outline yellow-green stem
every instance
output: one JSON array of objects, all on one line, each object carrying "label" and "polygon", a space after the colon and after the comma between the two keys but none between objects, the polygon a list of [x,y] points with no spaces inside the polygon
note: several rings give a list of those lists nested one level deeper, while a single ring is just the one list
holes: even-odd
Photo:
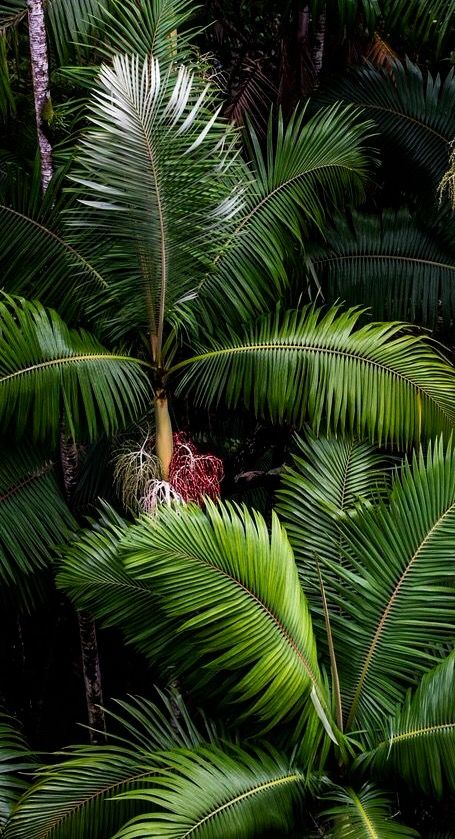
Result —
[{"label": "yellow-green stem", "polygon": [[173,452],[173,447],[172,426],[169,413],[168,399],[164,392],[159,392],[155,398],[156,439],[156,453],[160,462],[162,480],[169,481],[169,470]]}]

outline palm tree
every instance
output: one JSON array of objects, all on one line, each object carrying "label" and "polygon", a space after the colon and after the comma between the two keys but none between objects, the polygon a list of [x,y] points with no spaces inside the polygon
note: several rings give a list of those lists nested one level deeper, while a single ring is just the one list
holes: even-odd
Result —
[{"label": "palm tree", "polygon": [[82,747],[70,751],[61,763],[46,768],[20,802],[7,828],[6,837],[67,837],[84,829],[84,836],[205,836],[218,837],[263,835],[261,831],[276,830],[275,835],[306,835],[304,810],[312,811],[322,836],[391,837],[420,835],[392,817],[398,805],[380,786],[400,783],[400,789],[437,801],[455,787],[454,653],[450,651],[455,604],[453,545],[455,518],[454,444],[441,439],[391,473],[384,469],[383,456],[369,445],[347,438],[310,437],[299,444],[294,466],[286,471],[277,509],[289,533],[274,513],[271,532],[260,514],[230,505],[162,509],[159,515],[129,524],[110,509],[64,553],[59,581],[80,608],[89,608],[107,624],[120,626],[150,660],[159,658],[224,725],[190,727],[184,705],[167,700],[166,722],[160,709],[145,700],[120,705],[123,728],[104,750]]}]

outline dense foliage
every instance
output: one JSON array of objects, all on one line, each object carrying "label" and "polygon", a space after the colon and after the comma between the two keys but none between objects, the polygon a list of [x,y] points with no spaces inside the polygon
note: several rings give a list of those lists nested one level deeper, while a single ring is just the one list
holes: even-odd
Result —
[{"label": "dense foliage", "polygon": [[455,133],[455,3],[450,0],[286,0],[227,0],[0,0],[0,433],[0,585],[1,603],[0,835],[6,839],[90,839],[288,837],[455,837],[455,370],[452,362],[455,307],[454,141]]}]

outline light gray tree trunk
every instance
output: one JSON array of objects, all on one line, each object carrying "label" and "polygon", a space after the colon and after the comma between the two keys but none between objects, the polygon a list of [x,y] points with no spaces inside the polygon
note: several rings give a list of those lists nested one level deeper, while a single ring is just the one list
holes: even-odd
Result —
[{"label": "light gray tree trunk", "polygon": [[319,87],[319,79],[322,68],[324,52],[326,28],[326,6],[324,5],[318,18],[315,30],[314,39],[314,46],[312,52],[312,59],[315,82],[315,87]]},{"label": "light gray tree trunk", "polygon": [[27,0],[29,31],[29,38],[36,121],[41,163],[41,179],[43,191],[46,190],[53,173],[52,148],[50,143],[43,130],[43,109],[50,96],[49,81],[49,67],[43,0]]}]

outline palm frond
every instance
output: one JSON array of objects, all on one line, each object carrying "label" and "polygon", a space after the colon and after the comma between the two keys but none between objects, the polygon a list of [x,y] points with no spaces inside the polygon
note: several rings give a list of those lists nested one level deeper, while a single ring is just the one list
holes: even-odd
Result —
[{"label": "palm frond", "polygon": [[57,480],[55,462],[37,449],[24,446],[17,450],[2,450],[0,458],[0,578],[3,587],[19,586],[23,597],[33,588],[33,574],[48,566],[52,549],[66,540],[72,531],[76,529],[76,524],[65,502]]},{"label": "palm frond", "polygon": [[386,721],[380,738],[373,740],[372,747],[359,758],[358,765],[383,777],[398,777],[409,785],[439,799],[455,788],[455,653],[452,653],[432,670],[424,675],[418,687],[413,693],[409,692],[403,705]]},{"label": "palm frond", "polygon": [[126,794],[128,798],[138,798],[147,803],[151,811],[145,816],[136,818],[119,832],[118,839],[136,839],[141,836],[156,837],[165,835],[171,839],[181,839],[194,833],[204,839],[233,839],[259,836],[265,829],[287,831],[293,826],[293,803],[301,796],[306,784],[305,776],[293,767],[277,753],[262,751],[250,754],[239,747],[221,749],[213,746],[192,751],[183,750],[165,753],[161,756],[163,771],[157,776],[155,788]]},{"label": "palm frond", "polygon": [[78,54],[78,49],[89,44],[90,36],[96,26],[96,21],[100,16],[106,0],[47,0],[47,15],[48,25],[59,61],[64,62]]},{"label": "palm frond", "polygon": [[329,299],[343,299],[350,305],[361,302],[371,306],[374,317],[380,319],[399,318],[422,323],[433,329],[441,316],[445,325],[449,325],[455,316],[455,254],[442,244],[427,224],[421,224],[406,210],[395,212],[387,210],[380,216],[354,214],[352,227],[344,217],[338,217],[334,227],[325,230],[325,243],[313,250],[310,262],[318,275],[328,281]]},{"label": "palm frond", "polygon": [[394,31],[405,31],[407,39],[418,47],[431,41],[439,53],[453,27],[455,19],[455,0],[380,0],[382,13],[385,19],[386,25]]},{"label": "palm frond", "polygon": [[[204,672],[195,667],[194,679],[200,686],[207,681],[226,698],[247,704],[247,714],[256,714],[269,728],[287,716],[304,710],[311,692],[317,707],[330,716],[323,682],[319,671],[311,622],[306,601],[300,586],[290,544],[274,515],[270,537],[265,522],[258,513],[251,514],[244,508],[208,505],[205,514],[197,506],[162,511],[157,519],[144,518],[126,534],[122,544],[126,572],[133,580],[152,587],[164,612],[174,622],[174,630],[192,642],[194,657],[204,661]],[[144,616],[148,626],[152,622],[150,616]]]},{"label": "palm frond", "polygon": [[[57,171],[43,196],[38,169],[31,177],[15,165],[7,165],[5,174],[0,183],[0,223],[2,231],[2,248],[0,254],[0,268],[3,280],[3,287],[8,293],[37,297],[47,304],[58,305],[59,313],[64,317],[74,317],[81,307],[81,291],[86,283],[91,288],[104,287],[108,284],[99,269],[103,270],[98,260],[95,265],[82,253],[74,248],[65,238],[62,214],[70,205],[68,195],[62,192],[63,170]],[[98,248],[91,256],[96,256]]]},{"label": "palm frond", "polygon": [[[88,528],[79,533],[76,540],[62,551],[61,567],[57,577],[57,585],[66,591],[76,607],[92,614],[103,626],[120,628],[128,641],[153,662],[162,655],[163,650],[170,649],[175,636],[173,624],[161,613],[153,584],[135,579],[125,571],[119,548],[120,543],[128,531],[128,523],[106,504],[102,504],[100,517]],[[194,655],[189,644],[179,643],[174,649],[172,658],[180,672],[192,666]]]},{"label": "palm frond", "polygon": [[71,748],[59,755],[59,762],[38,770],[35,782],[19,803],[8,826],[5,839],[73,839],[78,836],[87,839],[97,839],[101,836],[112,836],[132,817],[149,809],[138,799],[118,799],[121,794],[146,788],[155,783],[156,773],[162,771],[163,761],[157,756],[165,749],[196,748],[210,739],[206,731],[200,733],[181,699],[178,700],[180,713],[177,717],[168,696],[162,694],[159,704],[140,698],[118,703],[119,712],[107,712],[109,728],[114,723],[117,733],[109,736],[109,746],[82,745]]},{"label": "palm frond", "polygon": [[16,802],[27,787],[27,782],[25,778],[25,772],[30,770],[33,763],[31,754],[28,750],[21,734],[11,718],[4,714],[0,714],[0,835],[4,836],[4,830],[7,825]]},{"label": "palm frond", "polygon": [[334,106],[322,110],[306,121],[305,108],[298,107],[285,127],[281,113],[276,120],[270,116],[266,148],[264,152],[254,131],[250,129],[249,149],[252,162],[251,176],[245,183],[244,204],[226,246],[215,263],[214,270],[207,275],[200,286],[198,306],[207,309],[208,329],[212,318],[228,314],[232,323],[263,311],[288,284],[285,267],[290,254],[310,229],[319,228],[334,209],[359,200],[363,193],[363,186],[367,176],[369,159],[364,147],[372,125],[359,119],[359,110]]},{"label": "palm frond", "polygon": [[237,132],[219,119],[214,90],[185,68],[166,70],[163,74],[156,59],[116,56],[112,67],[102,66],[90,108],[91,129],[83,141],[73,179],[82,187],[81,206],[71,215],[71,225],[79,243],[105,237],[117,243],[110,260],[109,290],[100,302],[113,305],[111,326],[119,333],[146,325],[153,336],[157,363],[160,356],[164,319],[182,317],[202,273],[206,271],[230,228],[241,202],[235,171],[245,172],[238,156]]},{"label": "palm frond", "polygon": [[276,511],[283,522],[293,548],[303,586],[311,601],[315,598],[320,604],[320,593],[316,562],[320,562],[325,587],[327,582],[324,560],[327,556],[334,564],[342,560],[341,533],[338,526],[338,520],[347,514],[352,514],[360,504],[370,503],[385,495],[389,486],[384,469],[385,465],[383,456],[367,443],[348,437],[325,436],[317,438],[308,430],[305,440],[297,437],[292,467],[285,468],[277,495]]},{"label": "palm frond", "polygon": [[6,29],[17,26],[23,19],[27,17],[27,11],[26,0],[3,0],[0,4],[0,37],[3,35]]},{"label": "palm frond", "polygon": [[380,790],[369,784],[365,784],[358,793],[352,788],[334,788],[329,797],[335,802],[325,811],[325,815],[333,817],[333,826],[328,835],[330,839],[376,839],[405,839],[405,837],[418,837],[418,833],[413,829],[395,821],[392,801]]},{"label": "palm frond", "polygon": [[278,422],[286,421],[300,427],[307,419],[316,430],[326,424],[331,430],[350,431],[380,443],[395,442],[405,445],[421,437],[452,429],[454,422],[454,371],[425,339],[411,332],[409,327],[399,323],[369,324],[357,328],[361,312],[357,309],[344,310],[335,306],[324,312],[311,307],[265,317],[245,327],[240,335],[231,332],[222,340],[214,340],[197,355],[176,365],[171,373],[189,367],[178,385],[178,393],[194,392],[197,403],[212,405],[224,400],[232,407],[241,404]]},{"label": "palm frond", "polygon": [[428,454],[416,454],[411,465],[404,465],[394,485],[390,504],[359,512],[353,519],[339,523],[349,554],[349,566],[337,566],[341,580],[338,601],[344,614],[333,615],[333,627],[348,729],[360,725],[383,724],[385,715],[391,716],[407,685],[413,685],[418,675],[435,664],[438,647],[452,642],[455,613],[455,566],[452,547],[455,534],[455,450],[451,440],[447,446],[440,439],[428,447]]},{"label": "palm frond", "polygon": [[455,134],[455,79],[452,70],[442,82],[439,76],[433,78],[429,72],[424,76],[418,66],[407,60],[404,64],[396,60],[388,70],[380,70],[369,65],[353,70],[347,76],[336,79],[321,98],[323,102],[340,101],[362,107],[366,115],[373,120],[384,140],[385,147],[393,150],[394,177],[411,176],[413,188],[429,187],[434,194],[448,165],[450,145]]},{"label": "palm frond", "polygon": [[4,297],[0,304],[0,386],[1,400],[0,417],[4,428],[13,429],[18,438],[28,432],[36,439],[57,438],[62,418],[72,436],[95,438],[101,429],[108,433],[114,431],[139,410],[144,403],[149,389],[147,378],[139,361],[124,355],[109,352],[89,333],[69,329],[54,310],[46,310],[40,303]]}]

